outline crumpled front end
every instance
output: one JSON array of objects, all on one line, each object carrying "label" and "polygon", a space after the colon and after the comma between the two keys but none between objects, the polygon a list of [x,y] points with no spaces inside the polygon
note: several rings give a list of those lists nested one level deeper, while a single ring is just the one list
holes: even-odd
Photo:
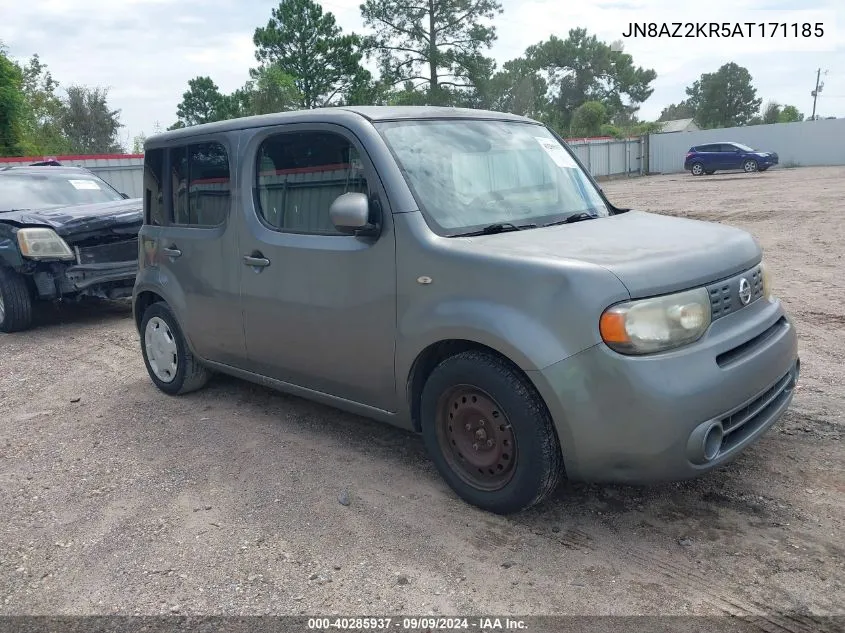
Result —
[{"label": "crumpled front end", "polygon": [[67,240],[75,256],[75,261],[61,262],[34,262],[30,265],[32,277],[39,299],[55,299],[71,296],[91,296],[107,299],[116,299],[130,297],[138,268],[138,237],[115,236],[116,239],[102,243],[102,239],[90,239],[75,243],[71,238]]}]

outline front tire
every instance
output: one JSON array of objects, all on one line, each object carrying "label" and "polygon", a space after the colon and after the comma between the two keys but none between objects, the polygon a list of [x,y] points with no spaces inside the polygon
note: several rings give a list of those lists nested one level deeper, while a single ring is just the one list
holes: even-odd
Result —
[{"label": "front tire", "polygon": [[747,173],[752,173],[758,171],[758,165],[757,160],[749,159],[743,162],[743,170]]},{"label": "front tire", "polygon": [[497,514],[507,514],[520,511],[543,501],[556,489],[563,472],[561,452],[550,416],[544,402],[529,381],[506,360],[484,351],[468,351],[446,359],[428,377],[421,396],[422,433],[428,453],[441,475],[453,490],[468,503]]},{"label": "front tire", "polygon": [[0,332],[9,333],[26,330],[31,327],[33,319],[33,303],[31,294],[25,278],[14,270],[0,267]]},{"label": "front tire", "polygon": [[209,372],[193,355],[169,306],[163,302],[152,303],[145,311],[141,323],[141,346],[144,361],[151,379],[159,389],[170,395],[184,394],[200,389],[208,382]]},{"label": "front tire", "polygon": [[703,164],[699,162],[696,162],[691,165],[691,171],[692,175],[697,176],[701,176],[705,172]]}]

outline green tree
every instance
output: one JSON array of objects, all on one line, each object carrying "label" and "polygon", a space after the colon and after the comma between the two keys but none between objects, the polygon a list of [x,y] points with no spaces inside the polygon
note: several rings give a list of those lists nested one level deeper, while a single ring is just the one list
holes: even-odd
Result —
[{"label": "green tree", "polygon": [[606,120],[607,114],[605,107],[601,102],[595,101],[589,101],[579,106],[575,110],[572,116],[571,134],[575,136],[598,136],[601,132],[602,127]]},{"label": "green tree", "polygon": [[600,101],[606,108],[608,118],[613,124],[624,125],[632,124],[639,106],[654,92],[650,85],[656,77],[656,71],[635,66],[631,56],[589,35],[585,29],[571,29],[566,40],[552,36],[548,41],[529,47],[526,52],[526,57],[532,67],[546,74],[551,101],[546,121],[562,130],[568,130],[575,108],[588,101]]},{"label": "green tree", "polygon": [[785,105],[781,110],[778,120],[779,123],[799,122],[804,120],[804,116],[795,106],[789,105]]},{"label": "green tree", "polygon": [[23,153],[23,146],[27,108],[26,100],[23,91],[23,78],[21,68],[7,56],[5,47],[0,42],[0,156],[17,156]]},{"label": "green tree", "polygon": [[53,78],[46,65],[41,62],[38,55],[34,54],[22,69],[23,82],[22,86],[27,104],[26,137],[27,153],[40,155],[49,154],[61,154],[69,151],[69,141],[62,131],[60,119],[63,106],[61,98],[57,93],[60,84]]},{"label": "green tree", "polygon": [[142,132],[133,138],[132,154],[144,154],[144,146],[147,136]]},{"label": "green tree", "polygon": [[297,88],[295,78],[286,73],[278,65],[267,65],[250,71],[251,80],[243,90],[244,98],[239,98],[236,91],[234,98],[236,101],[240,100],[249,115],[256,115],[293,110],[298,107],[302,100],[302,96]]},{"label": "green tree", "polygon": [[[200,76],[188,81],[189,88],[183,95],[182,101],[177,105],[177,123],[181,123],[178,127],[184,127],[212,122],[226,118],[226,105],[217,85],[208,76]],[[176,124],[169,129],[176,129]]]},{"label": "green tree", "polygon": [[59,120],[63,133],[68,139],[70,152],[76,154],[114,153],[124,151],[118,140],[119,129],[123,126],[119,120],[120,111],[111,109],[107,103],[108,90],[103,88],[92,88],[77,85],[68,87],[66,97],[63,102]]},{"label": "green tree", "polygon": [[694,118],[695,116],[695,111],[693,107],[685,101],[681,101],[677,104],[671,104],[663,109],[657,120],[662,122],[681,119]]},{"label": "green tree", "polygon": [[781,106],[776,102],[769,102],[765,108],[762,117],[762,123],[767,124],[773,124],[778,122],[781,114]]},{"label": "green tree", "polygon": [[760,109],[762,99],[758,98],[751,82],[752,78],[747,69],[732,62],[722,66],[714,73],[705,73],[686,90],[688,97],[687,102],[695,108],[697,124],[705,129],[747,125]]},{"label": "green tree", "polygon": [[488,22],[503,10],[497,0],[420,0],[409,3],[404,0],[368,0],[360,7],[365,24],[375,32],[370,44],[378,54],[382,78],[390,86],[402,84],[403,99],[415,99],[408,91],[424,90],[424,102],[433,105],[448,105],[462,92],[477,90],[477,85],[484,76],[478,73],[481,51],[490,47],[496,37],[495,28]]},{"label": "green tree", "polygon": [[522,58],[507,61],[501,69],[492,76],[485,86],[485,94],[486,98],[484,106],[489,109],[521,115],[539,119],[543,117],[549,106],[549,102],[547,97],[548,85],[545,79],[539,75],[526,59]]},{"label": "green tree", "polygon": [[323,8],[312,0],[283,0],[271,13],[271,17],[266,26],[257,28],[253,40],[257,48],[256,58],[260,63],[273,65],[293,79],[299,95],[299,107],[312,108],[325,106],[341,96],[361,75],[362,39],[355,34],[344,35],[331,12],[323,13]]}]

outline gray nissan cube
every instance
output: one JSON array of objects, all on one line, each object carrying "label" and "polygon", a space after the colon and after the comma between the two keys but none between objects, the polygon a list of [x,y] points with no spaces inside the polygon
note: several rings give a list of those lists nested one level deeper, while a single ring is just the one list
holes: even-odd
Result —
[{"label": "gray nissan cube", "polygon": [[153,384],[169,395],[201,389],[212,372],[225,373],[419,432],[438,471],[461,498],[485,510],[503,514],[522,510],[550,496],[561,478],[594,482],[643,483],[691,478],[729,462],[772,426],[789,406],[799,374],[796,331],[771,289],[758,244],[748,233],[728,226],[614,207],[559,136],[536,121],[503,113],[432,107],[340,107],[243,118],[170,131],[147,139],[144,174],[144,220],[139,240],[140,262],[132,301],[144,360]]}]

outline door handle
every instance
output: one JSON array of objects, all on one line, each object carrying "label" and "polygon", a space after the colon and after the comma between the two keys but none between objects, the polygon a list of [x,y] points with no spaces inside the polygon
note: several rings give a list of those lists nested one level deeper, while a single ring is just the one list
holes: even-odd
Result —
[{"label": "door handle", "polygon": [[244,261],[245,265],[262,268],[270,265],[270,260],[259,255],[260,256],[244,256]]},{"label": "door handle", "polygon": [[165,255],[172,258],[176,258],[182,256],[182,251],[174,247],[164,248],[163,247],[162,251]]}]

